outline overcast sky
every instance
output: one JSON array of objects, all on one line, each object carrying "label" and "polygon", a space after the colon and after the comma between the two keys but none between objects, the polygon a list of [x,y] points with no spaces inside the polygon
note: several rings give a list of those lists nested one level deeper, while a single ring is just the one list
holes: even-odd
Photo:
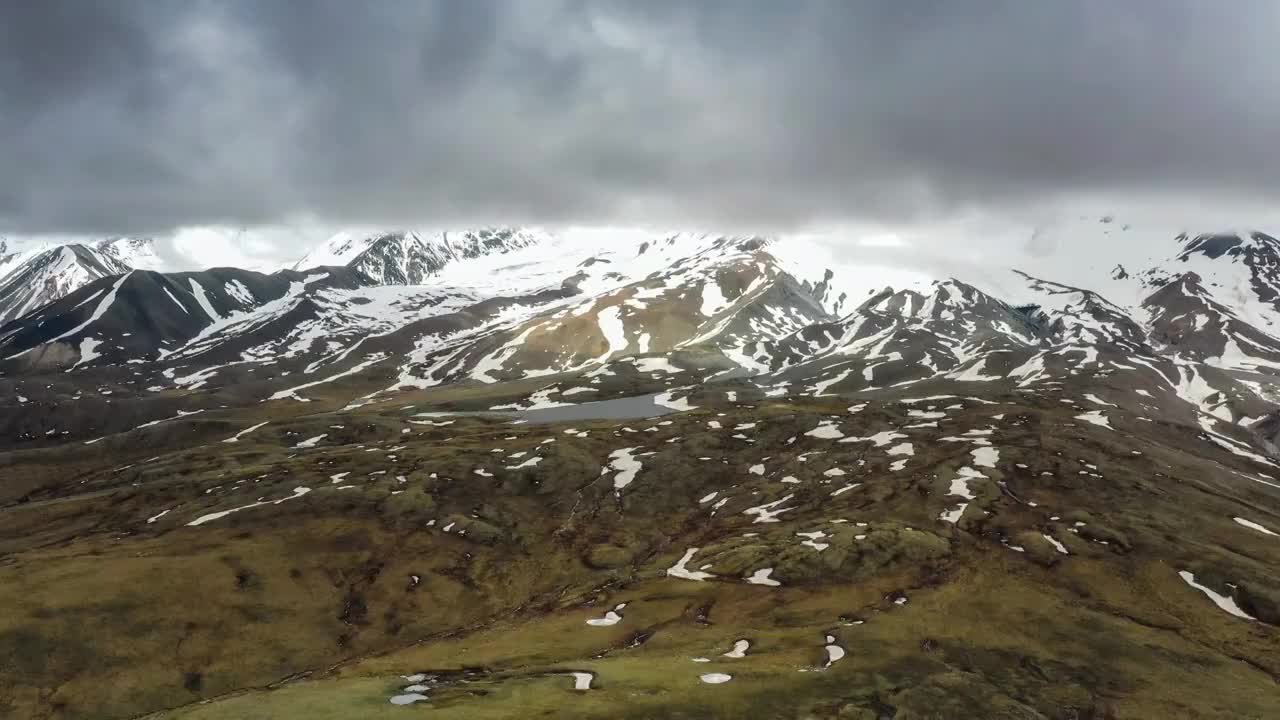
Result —
[{"label": "overcast sky", "polygon": [[[443,0],[436,2],[284,0],[0,0],[0,235],[188,234],[188,244],[208,253],[221,242],[248,256],[295,255],[333,229],[349,226],[456,227],[498,223],[635,225],[777,232],[836,227],[864,239],[895,235],[920,255],[945,255],[966,241],[983,253],[1045,258],[1071,250],[1033,237],[1042,224],[1102,212],[1201,224],[1264,225],[1280,192],[1280,83],[1276,57],[1280,2],[1242,0],[978,0],[790,1],[758,0]],[[202,225],[250,230],[199,235]]]}]

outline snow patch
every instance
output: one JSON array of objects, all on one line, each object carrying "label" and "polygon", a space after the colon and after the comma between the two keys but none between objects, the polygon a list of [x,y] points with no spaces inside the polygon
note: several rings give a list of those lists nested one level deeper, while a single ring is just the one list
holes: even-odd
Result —
[{"label": "snow patch", "polygon": [[214,520],[220,519],[236,512],[269,504],[273,504],[278,505],[284,502],[299,498],[310,492],[310,488],[300,486],[295,488],[292,495],[273,501],[260,501],[223,511],[207,514],[199,517],[186,524],[189,526],[198,526]]},{"label": "snow patch", "polygon": [[615,490],[619,493],[635,479],[636,475],[642,467],[641,463],[633,458],[632,454],[638,447],[616,449],[609,454],[610,462],[610,468],[617,473],[613,479]]},{"label": "snow patch", "polygon": [[754,571],[751,575],[746,578],[746,582],[752,584],[776,587],[782,584],[778,581],[774,580],[770,577],[774,570],[771,566]]},{"label": "snow patch", "polygon": [[1178,573],[1181,578],[1189,585],[1205,594],[1221,609],[1230,614],[1243,619],[1252,620],[1257,620],[1243,611],[1237,604],[1233,598],[1218,593],[1212,589],[1196,582],[1194,574],[1185,570]]},{"label": "snow patch", "polygon": [[314,448],[322,440],[327,437],[327,433],[309,438],[298,443],[294,447],[294,449],[303,449]]},{"label": "snow patch", "polygon": [[1239,517],[1233,517],[1234,522],[1240,525],[1267,535],[1277,536],[1278,534],[1255,522]]},{"label": "snow patch", "polygon": [[626,605],[626,603],[618,603],[601,618],[593,618],[586,621],[587,625],[595,627],[606,627],[615,625],[623,619],[620,612]]},{"label": "snow patch", "polygon": [[710,573],[699,571],[691,571],[687,568],[687,564],[691,561],[700,548],[693,547],[687,549],[685,553],[677,563],[665,571],[668,576],[697,581],[703,581],[715,576]]},{"label": "snow patch", "polygon": [[221,315],[217,311],[211,303],[203,286],[194,279],[189,280],[192,293],[195,298],[202,309],[211,320],[216,323],[222,319]]},{"label": "snow patch", "polygon": [[1102,411],[1091,411],[1074,417],[1075,419],[1080,420],[1102,427],[1109,429],[1114,429],[1110,424],[1108,419]]}]

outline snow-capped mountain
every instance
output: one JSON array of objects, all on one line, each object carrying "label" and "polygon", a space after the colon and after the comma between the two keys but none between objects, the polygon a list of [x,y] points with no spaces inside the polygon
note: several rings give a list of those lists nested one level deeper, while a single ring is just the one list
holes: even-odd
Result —
[{"label": "snow-capped mountain", "polygon": [[26,256],[0,279],[0,320],[6,321],[20,317],[95,280],[126,272],[130,269],[112,256],[85,245],[73,244],[36,252]]},{"label": "snow-capped mountain", "polygon": [[7,273],[21,253],[19,249],[11,245],[10,241],[6,238],[0,236],[0,277]]},{"label": "snow-capped mountain", "polygon": [[132,269],[145,270],[164,270],[165,264],[156,252],[154,239],[150,238],[119,237],[104,239],[92,244],[92,247],[102,254],[113,258],[121,265]]},{"label": "snow-capped mountain", "polygon": [[1180,356],[1213,362],[1228,367],[1280,368],[1280,260],[1280,241],[1260,232],[1235,235],[1205,235],[1179,238],[1183,248],[1172,261],[1142,273],[1138,278],[1144,287],[1156,290],[1142,302],[1153,327],[1158,329],[1160,339]]},{"label": "snow-capped mountain", "polygon": [[356,287],[369,281],[357,272],[338,267],[309,275],[288,270],[269,275],[237,269],[223,268],[198,272],[169,274],[133,269],[105,278],[46,306],[16,321],[0,327],[0,342],[8,348],[25,348],[4,357],[20,366],[43,367],[59,364],[74,355],[76,367],[96,361],[100,364],[138,362],[144,359],[161,360],[178,351],[190,352],[212,333],[244,323],[255,331],[279,319],[286,326],[300,321],[286,314],[299,308],[309,287]]},{"label": "snow-capped mountain", "polygon": [[863,394],[904,387],[945,393],[977,383],[1014,392],[1050,392],[1069,385],[1089,386],[1107,402],[1157,414],[1221,434],[1228,425],[1249,426],[1277,411],[1280,394],[1271,389],[1280,361],[1280,338],[1274,335],[1276,242],[1261,234],[1173,238],[1169,260],[1143,271],[1110,273],[1098,283],[1121,298],[1011,270],[998,292],[957,278],[877,289],[875,273],[848,274],[815,260],[809,248],[783,240],[677,233],[608,241],[510,230],[422,236],[406,233],[334,240],[297,266],[319,266],[267,275],[233,270],[170,274],[143,271],[97,280],[0,330],[0,369],[11,375],[38,375],[54,369],[107,373],[126,366],[139,387],[238,393],[264,400],[302,400],[337,392],[358,405],[410,388],[433,389],[468,383],[534,382],[525,404],[569,403],[628,390],[692,392],[710,382],[748,382],[765,395]]},{"label": "snow-capped mountain", "polygon": [[543,242],[548,235],[539,230],[516,228],[488,228],[476,230],[425,234],[409,231],[386,232],[360,235],[345,232],[337,234],[293,266],[296,271],[328,266],[346,266],[358,270],[381,285],[420,285],[450,263],[487,254],[501,254]]},{"label": "snow-capped mountain", "polygon": [[0,238],[0,278],[2,278],[23,262],[38,253],[55,246],[55,244],[49,243],[17,242],[6,238]]},{"label": "snow-capped mountain", "polygon": [[62,245],[36,244],[12,252],[0,247],[0,323],[21,317],[98,279],[121,274],[135,268],[158,269],[161,264],[150,239],[128,238],[113,238],[90,244],[77,243]]}]

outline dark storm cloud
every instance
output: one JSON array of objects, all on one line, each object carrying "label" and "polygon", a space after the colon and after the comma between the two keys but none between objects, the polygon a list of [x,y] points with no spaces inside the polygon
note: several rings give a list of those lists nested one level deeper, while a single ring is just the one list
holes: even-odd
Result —
[{"label": "dark storm cloud", "polygon": [[781,228],[804,222],[866,217],[890,221],[928,218],[963,208],[1002,209],[1079,194],[1248,199],[1274,197],[1280,186],[1275,128],[1280,127],[1280,91],[1272,49],[1280,12],[1273,2],[1179,0],[790,2],[732,0],[341,2],[0,0],[0,231],[153,232],[196,223],[267,224],[307,216],[331,223],[461,223],[489,221],[690,223]]}]

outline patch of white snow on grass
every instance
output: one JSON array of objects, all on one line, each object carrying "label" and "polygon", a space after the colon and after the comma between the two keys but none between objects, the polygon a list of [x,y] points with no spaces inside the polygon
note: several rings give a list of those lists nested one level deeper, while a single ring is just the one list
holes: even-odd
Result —
[{"label": "patch of white snow on grass", "polygon": [[882,447],[898,439],[904,439],[908,436],[892,431],[883,431],[874,435],[866,437],[849,437],[839,441],[842,443],[863,442],[871,442],[877,447]]},{"label": "patch of white snow on grass", "polygon": [[236,512],[243,510],[270,504],[278,504],[301,497],[311,491],[309,487],[294,487],[294,494],[274,501],[261,501],[223,511],[208,514],[201,516],[186,524],[189,526],[198,526],[211,521],[219,519]]},{"label": "patch of white snow on grass", "polygon": [[1244,612],[1237,604],[1233,598],[1220,594],[1210,588],[1196,582],[1194,574],[1185,570],[1178,573],[1181,578],[1190,586],[1199,590],[1211,599],[1219,608],[1232,615],[1245,619],[1252,620],[1257,620]]},{"label": "patch of white snow on grass", "polygon": [[846,654],[845,649],[836,643],[836,638],[830,634],[825,636],[826,643],[825,647],[828,657],[824,667],[830,667],[836,662],[842,659]]},{"label": "patch of white snow on grass", "polygon": [[[957,475],[951,482],[948,494],[959,496],[971,501],[976,497],[969,489],[968,484],[971,479],[986,479],[986,476],[970,467],[962,467],[957,471]],[[944,512],[939,516],[940,520],[953,524],[957,523],[969,504],[964,502],[949,510]]]},{"label": "patch of white snow on grass", "polygon": [[327,434],[322,434],[307,439],[300,442],[294,446],[294,449],[307,449],[316,447],[319,442],[327,436]]},{"label": "patch of white snow on grass", "polygon": [[617,473],[614,478],[614,489],[619,492],[630,484],[643,465],[632,457],[632,452],[639,448],[632,447],[617,449],[610,453],[610,468]]},{"label": "patch of white snow on grass", "polygon": [[697,581],[703,581],[715,576],[710,573],[699,571],[691,571],[686,567],[700,548],[694,547],[687,549],[685,553],[677,563],[665,571],[668,576]]},{"label": "patch of white snow on grass", "polygon": [[615,625],[621,621],[622,617],[619,611],[626,607],[626,603],[619,603],[612,609],[607,612],[603,618],[593,618],[586,621],[586,625],[597,627],[606,627]]},{"label": "patch of white snow on grass", "polygon": [[621,319],[621,307],[613,306],[600,311],[597,315],[597,323],[603,336],[608,344],[608,347],[604,354],[597,358],[597,361],[604,361],[614,354],[626,350],[629,344],[625,331],[625,326]]},{"label": "patch of white snow on grass", "polygon": [[200,410],[190,411],[178,411],[178,414],[174,416],[151,421],[138,426],[135,430],[153,426],[173,420],[180,419],[187,416],[201,413],[205,410],[201,409]]},{"label": "patch of white snow on grass", "polygon": [[752,515],[756,516],[752,523],[774,523],[779,522],[778,517],[782,513],[795,509],[792,507],[787,507],[779,508],[778,506],[785,503],[793,498],[794,494],[788,494],[781,499],[745,510],[742,514]]},{"label": "patch of white snow on grass", "polygon": [[1109,423],[1108,419],[1102,411],[1091,411],[1074,417],[1075,419],[1080,420],[1102,427],[1109,429],[1114,429]]},{"label": "patch of white snow on grass", "polygon": [[238,432],[233,437],[222,440],[223,443],[233,443],[238,442],[244,436],[268,424],[268,422],[263,422],[245,429]]},{"label": "patch of white snow on grass", "polygon": [[[688,402],[687,398],[674,398],[674,391],[670,391],[654,396],[654,403],[660,406],[680,412],[696,409],[696,407]],[[677,388],[677,390],[684,390],[689,388]]]},{"label": "patch of white snow on grass", "polygon": [[685,372],[671,363],[665,358],[657,357],[655,358],[637,358],[633,362],[638,371],[648,373],[655,373],[659,372],[672,374]]},{"label": "patch of white snow on grass", "polygon": [[769,578],[775,568],[769,567],[754,571],[751,575],[746,578],[746,582],[752,584],[770,586],[776,587],[782,584],[778,581]]},{"label": "patch of white snow on grass", "polygon": [[973,449],[971,453],[974,459],[974,464],[981,467],[995,468],[995,464],[999,459],[999,450],[993,447],[988,446],[984,446]]},{"label": "patch of white snow on grass", "polygon": [[504,469],[511,470],[517,470],[535,466],[542,461],[542,457],[538,456],[533,456],[516,465],[504,466]]},{"label": "patch of white snow on grass", "polygon": [[1240,525],[1268,535],[1277,536],[1278,534],[1255,522],[1239,517],[1233,517],[1233,520]]},{"label": "patch of white snow on grass", "polygon": [[1065,546],[1057,539],[1047,534],[1042,533],[1042,537],[1052,545],[1060,554],[1067,555],[1069,553]]},{"label": "patch of white snow on grass", "polygon": [[829,543],[818,542],[821,540],[830,537],[823,531],[819,530],[810,532],[799,532],[794,534],[806,538],[801,544],[811,547],[816,551],[820,552],[830,547]]},{"label": "patch of white snow on grass", "polygon": [[839,439],[844,437],[843,433],[839,429],[835,421],[829,420],[824,420],[815,428],[805,433],[805,436],[823,439]]}]

